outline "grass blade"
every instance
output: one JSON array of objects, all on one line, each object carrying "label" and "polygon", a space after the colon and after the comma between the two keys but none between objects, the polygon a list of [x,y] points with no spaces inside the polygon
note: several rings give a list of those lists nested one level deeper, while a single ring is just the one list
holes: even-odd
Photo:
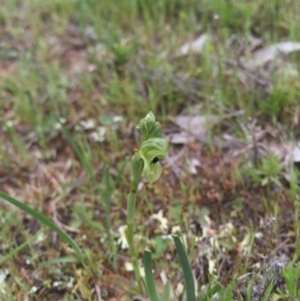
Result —
[{"label": "grass blade", "polygon": [[168,280],[164,287],[162,298],[161,300],[164,301],[170,301],[170,295],[171,285],[169,280]]},{"label": "grass blade", "polygon": [[42,229],[35,234],[20,245],[17,247],[13,249],[7,254],[5,256],[1,257],[0,262],[0,266],[7,261],[12,257],[22,250],[24,248],[29,244],[35,240],[39,235],[45,231],[45,229]]},{"label": "grass blade", "polygon": [[107,232],[110,237],[111,235],[111,222],[110,218],[111,210],[111,193],[112,195],[110,180],[108,167],[106,165],[104,172],[104,184],[106,189],[106,193],[104,197],[105,203],[105,210],[106,220]]},{"label": "grass blade", "polygon": [[127,157],[122,163],[120,169],[119,168],[118,173],[116,177],[116,181],[115,179],[113,190],[114,189],[118,188],[119,185],[122,177],[124,173],[125,168],[127,165],[128,161]]},{"label": "grass blade", "polygon": [[195,289],[194,278],[192,272],[191,266],[184,247],[182,242],[178,236],[177,235],[173,235],[173,239],[175,243],[176,249],[179,256],[180,263],[183,271],[185,281],[185,285],[186,295],[188,301],[196,301],[195,293]]},{"label": "grass blade", "polygon": [[112,189],[110,181],[109,170],[107,166],[106,165],[104,172],[104,180],[103,178],[105,188],[105,192],[106,192],[104,196],[105,202],[105,210],[106,220],[107,234],[109,238],[113,255],[113,265],[116,271],[118,270],[117,260],[118,254],[117,250],[117,246],[114,240],[114,236],[113,232],[111,228],[111,201]]},{"label": "grass blade", "polygon": [[75,241],[67,234],[46,217],[42,214],[35,210],[29,207],[21,202],[10,196],[1,191],[0,192],[0,197],[32,216],[55,232],[62,238],[72,246],[74,250],[80,258],[83,258],[82,252],[81,250]]},{"label": "grass blade", "polygon": [[145,279],[148,295],[150,301],[159,301],[159,299],[155,285],[152,272],[152,262],[151,253],[149,250],[145,250],[144,253],[144,257],[145,275]]},{"label": "grass blade", "polygon": [[224,291],[223,290],[223,289],[220,283],[216,282],[218,283],[215,283],[211,285],[209,284],[208,288],[205,294],[201,297],[200,301],[207,301],[211,300],[216,293]]}]

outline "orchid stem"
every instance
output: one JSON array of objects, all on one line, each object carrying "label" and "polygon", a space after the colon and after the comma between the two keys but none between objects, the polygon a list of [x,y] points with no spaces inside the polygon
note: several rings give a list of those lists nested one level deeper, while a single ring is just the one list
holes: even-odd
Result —
[{"label": "orchid stem", "polygon": [[[139,267],[137,250],[134,246],[134,219],[136,203],[136,199],[138,188],[138,184],[140,179],[134,178],[133,174],[134,174],[133,170],[132,170],[131,183],[130,192],[127,197],[127,222],[126,237],[128,244],[131,257],[136,280],[137,281],[138,289],[139,293],[143,293],[142,281],[140,271],[140,267]],[[132,160],[132,169],[136,168],[137,168],[136,163],[135,157],[133,155]],[[139,159],[139,163],[143,168],[143,162]]]}]

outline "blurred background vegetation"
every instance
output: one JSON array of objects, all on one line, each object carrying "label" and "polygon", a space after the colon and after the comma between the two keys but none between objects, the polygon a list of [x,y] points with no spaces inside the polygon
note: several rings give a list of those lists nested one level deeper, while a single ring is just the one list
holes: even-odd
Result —
[{"label": "blurred background vegetation", "polygon": [[[189,248],[189,253],[200,287],[217,279],[225,288],[234,277],[249,272],[258,261],[261,265],[260,274],[272,260],[278,259],[286,264],[295,262],[299,257],[299,208],[298,187],[300,87],[299,73],[300,9],[298,1],[176,0],[123,0],[116,2],[108,0],[26,0],[0,0],[0,189],[42,212],[75,239],[88,256],[89,264],[84,266],[72,261],[72,250],[54,234],[40,226],[34,219],[2,202],[0,208],[2,223],[0,239],[2,259],[1,266],[1,292],[6,300],[127,300],[136,295],[128,251],[122,244],[126,219],[126,195],[129,188],[129,158],[140,145],[141,137],[134,127],[151,109],[163,126],[164,134],[171,142],[170,156],[163,161],[164,171],[158,183],[151,185],[144,181],[139,197],[136,233],[138,237],[137,248],[140,254],[148,246],[154,253],[156,282],[161,283],[160,273],[165,272],[175,288],[182,282],[174,248],[161,226],[166,223],[171,227],[182,223]],[[80,155],[76,153],[55,117],[60,118],[78,147]],[[272,232],[266,225],[270,217],[275,217],[277,221]],[[283,295],[290,296],[286,286],[280,288]],[[195,118],[192,127],[186,116]],[[97,185],[89,175],[95,173]],[[242,291],[242,283],[235,290]]]}]

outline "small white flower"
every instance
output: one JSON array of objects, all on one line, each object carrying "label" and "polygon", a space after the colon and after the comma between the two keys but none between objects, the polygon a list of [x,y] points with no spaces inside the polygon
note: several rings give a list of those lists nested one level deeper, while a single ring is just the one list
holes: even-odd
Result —
[{"label": "small white flower", "polygon": [[208,270],[211,275],[212,275],[217,271],[216,266],[216,260],[212,260],[210,257],[208,260]]},{"label": "small white flower", "polygon": [[104,235],[102,236],[101,237],[99,241],[102,243],[104,243],[107,239],[108,238]]},{"label": "small white flower", "polygon": [[[134,270],[133,264],[130,262],[125,262],[125,270],[130,272]],[[139,268],[141,277],[145,277],[145,273],[144,266],[143,268],[140,262],[139,263]]]},{"label": "small white flower", "polygon": [[220,229],[218,237],[220,238],[224,238],[229,237],[229,236],[233,238],[232,233],[234,229],[234,227],[232,223],[228,223],[226,224],[221,226]]},{"label": "small white flower", "polygon": [[160,210],[157,214],[153,214],[151,217],[151,218],[159,221],[160,223],[160,228],[162,232],[165,232],[168,228],[168,220],[167,218],[163,216],[163,210]]},{"label": "small white flower", "polygon": [[178,235],[176,234],[180,233],[180,226],[176,225],[178,226],[173,226],[171,230],[172,235],[170,234],[166,234],[162,235],[162,238],[166,240],[169,239],[169,240],[173,240],[172,234],[173,235]]},{"label": "small white flower", "polygon": [[29,294],[34,294],[38,291],[39,287],[35,286],[34,286],[29,290]]},{"label": "small white flower", "polygon": [[175,290],[175,294],[178,296],[182,294],[184,289],[184,287],[182,283],[180,282],[179,282]]},{"label": "small white flower", "polygon": [[180,233],[181,230],[179,225],[175,226],[173,226],[172,229],[171,233],[172,232],[174,234]]},{"label": "small white flower", "polygon": [[60,130],[61,128],[61,123],[64,124],[66,123],[66,119],[62,117],[60,118],[59,119],[60,123],[55,123],[54,126],[55,131],[56,130]]},{"label": "small white flower", "polygon": [[82,131],[83,130],[82,126],[77,124],[78,125],[74,125],[76,126],[74,127],[76,131]]},{"label": "small white flower", "polygon": [[261,232],[256,232],[255,234],[255,238],[263,238],[264,234]]},{"label": "small white flower", "polygon": [[118,123],[122,121],[123,119],[123,117],[121,116],[114,116],[113,118],[113,122],[116,123]]},{"label": "small white flower", "polygon": [[120,235],[118,240],[117,241],[117,242],[121,247],[123,250],[128,249],[129,246],[127,241],[125,233],[127,226],[128,225],[123,225],[118,228],[119,235]]},{"label": "small white flower", "polygon": [[37,237],[35,241],[37,243],[41,243],[45,241],[46,239],[46,235],[44,233],[40,233]]},{"label": "small white flower", "polygon": [[57,287],[62,285],[63,284],[62,281],[54,281],[53,283],[53,287]]},{"label": "small white flower", "polygon": [[105,140],[106,128],[104,127],[99,126],[95,132],[93,132],[90,134],[90,138],[95,142],[103,142]]},{"label": "small white flower", "polygon": [[75,282],[75,278],[71,277],[70,277],[69,281],[66,286],[68,289],[69,287],[69,289],[74,287]]},{"label": "small white flower", "polygon": [[6,294],[6,290],[7,286],[5,281],[7,276],[9,275],[9,270],[7,269],[1,269],[0,272],[0,294]]},{"label": "small white flower", "polygon": [[61,124],[59,123],[55,123],[53,127],[55,131],[56,130],[60,130],[61,128]]},{"label": "small white flower", "polygon": [[134,270],[133,265],[131,262],[125,262],[125,270],[128,271],[133,271]]},{"label": "small white flower", "polygon": [[86,130],[87,130],[95,128],[95,121],[93,119],[89,119],[85,121],[83,120],[82,120],[78,123]]},{"label": "small white flower", "polygon": [[3,269],[1,270],[0,271],[0,284],[2,284],[5,280],[6,278],[9,274],[9,270],[7,269]]},{"label": "small white flower", "polygon": [[4,131],[6,131],[11,128],[15,125],[15,122],[11,120],[6,120],[8,121],[4,122],[3,127],[2,127]]}]

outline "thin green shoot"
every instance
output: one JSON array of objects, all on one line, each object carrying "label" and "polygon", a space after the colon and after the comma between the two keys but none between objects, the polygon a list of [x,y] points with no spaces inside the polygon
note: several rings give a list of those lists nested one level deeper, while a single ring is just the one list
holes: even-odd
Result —
[{"label": "thin green shoot", "polygon": [[74,240],[66,233],[57,226],[45,216],[39,212],[31,208],[23,203],[8,195],[1,191],[0,192],[0,197],[17,207],[32,216],[55,232],[62,238],[71,245],[74,250],[79,258],[83,260],[83,255],[81,250],[80,248]]},{"label": "thin green shoot", "polygon": [[35,240],[38,236],[44,232],[45,232],[45,228],[43,228],[36,233],[25,241],[20,245],[18,247],[11,249],[11,251],[7,254],[2,257],[1,256],[0,262],[0,266],[4,263],[11,259],[14,256],[23,249]]}]

